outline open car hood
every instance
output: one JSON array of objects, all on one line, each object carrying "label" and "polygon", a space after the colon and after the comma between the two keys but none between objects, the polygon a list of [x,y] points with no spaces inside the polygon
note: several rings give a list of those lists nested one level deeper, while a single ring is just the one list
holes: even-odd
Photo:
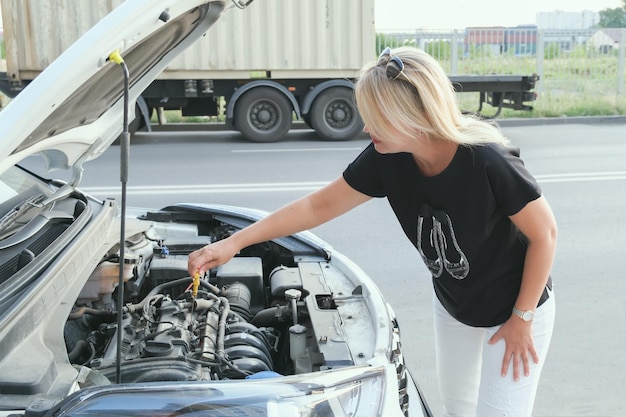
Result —
[{"label": "open car hood", "polygon": [[123,132],[124,110],[124,73],[122,67],[108,59],[113,52],[118,51],[129,69],[129,121],[133,118],[135,100],[174,58],[207,31],[218,19],[227,7],[228,0],[127,0],[115,9],[69,48],[19,94],[0,114],[0,174],[28,156],[39,153],[43,155],[49,170],[69,167],[93,159],[102,153]]}]

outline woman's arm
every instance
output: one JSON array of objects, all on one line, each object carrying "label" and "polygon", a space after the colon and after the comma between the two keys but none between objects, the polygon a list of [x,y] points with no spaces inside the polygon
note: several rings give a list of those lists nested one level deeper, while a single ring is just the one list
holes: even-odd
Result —
[{"label": "woman's arm", "polygon": [[266,217],[235,233],[228,238],[206,246],[190,254],[188,264],[188,271],[192,277],[196,273],[202,274],[207,270],[223,264],[232,258],[242,249],[250,245],[289,235],[318,226],[334,218],[371,199],[372,198],[357,191],[348,185],[343,177],[339,177],[328,185],[281,208]]},{"label": "woman's arm", "polygon": [[[515,305],[520,310],[524,311],[529,310],[534,311],[544,290],[548,280],[552,266],[556,249],[557,233],[557,225],[551,209],[545,198],[542,196],[529,203],[521,210],[510,218],[519,230],[524,234],[528,241],[521,286]],[[532,335],[532,322],[526,322],[513,314],[510,319],[502,325],[498,332],[490,339],[489,343],[494,343],[503,338],[507,344],[502,366],[502,376],[506,375],[510,363],[513,362],[513,376],[516,381],[519,377],[519,370],[522,363],[525,376],[529,374],[529,354],[537,364],[538,357],[533,344]]]},{"label": "woman's arm", "polygon": [[552,268],[557,242],[557,228],[556,221],[550,207],[543,196],[529,204],[519,212],[511,217],[512,221],[527,238],[529,243],[526,254],[521,288],[515,306],[522,311],[529,310],[534,311],[544,290]]}]

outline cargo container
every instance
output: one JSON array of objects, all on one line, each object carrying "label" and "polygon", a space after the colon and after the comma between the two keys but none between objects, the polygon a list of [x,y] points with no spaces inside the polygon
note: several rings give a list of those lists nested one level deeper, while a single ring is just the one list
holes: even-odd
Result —
[{"label": "cargo container", "polygon": [[[374,18],[374,0],[255,0],[262,5],[251,4],[243,14],[238,10],[239,0],[233,0],[232,6],[223,16],[225,23],[209,29],[205,36],[171,64],[144,92],[135,107],[135,128],[143,125],[149,128],[151,114],[163,115],[161,110],[181,110],[183,116],[222,116],[226,127],[240,131],[246,139],[257,142],[268,142],[281,139],[290,129],[294,120],[302,120],[322,138],[328,140],[343,140],[352,138],[362,130],[363,124],[353,101],[353,82],[362,66],[376,57],[376,38]],[[1,0],[6,56],[6,73],[0,74],[0,90],[13,97],[86,31],[124,0]],[[503,103],[514,94],[520,94],[534,87],[534,80],[515,76],[503,78],[465,76],[453,81],[465,91],[488,91],[485,101],[495,97]],[[168,21],[167,10],[163,10],[161,20]],[[519,99],[513,106],[525,106]]]},{"label": "cargo container", "polygon": [[[375,56],[374,0],[321,1],[317,0],[256,0],[264,7],[249,6],[245,13],[240,13],[235,4],[223,16],[225,23],[211,28],[204,37],[166,69],[161,75],[143,94],[145,114],[151,114],[153,109],[181,109],[184,116],[225,114],[226,126],[239,130],[248,140],[263,142],[278,140],[291,128],[293,119],[302,119],[323,138],[333,140],[350,138],[361,131],[362,123],[352,101],[352,81],[363,64]],[[24,0],[2,0],[7,65],[5,91],[13,96],[56,58],[73,42],[123,0],[60,0],[48,1]]]}]

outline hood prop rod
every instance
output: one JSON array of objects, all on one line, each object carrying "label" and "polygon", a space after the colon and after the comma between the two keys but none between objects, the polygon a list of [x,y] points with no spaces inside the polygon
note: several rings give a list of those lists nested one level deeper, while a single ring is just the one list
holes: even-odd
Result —
[{"label": "hood prop rod", "polygon": [[120,170],[121,192],[120,234],[119,251],[119,273],[117,311],[117,335],[116,380],[116,384],[121,384],[121,362],[122,340],[123,309],[124,295],[124,273],[125,251],[125,239],[126,195],[128,178],[130,139],[128,116],[129,116],[129,69],[120,54],[117,50],[109,55],[109,60],[121,66],[124,74],[124,88],[123,131],[121,135],[120,148]]}]

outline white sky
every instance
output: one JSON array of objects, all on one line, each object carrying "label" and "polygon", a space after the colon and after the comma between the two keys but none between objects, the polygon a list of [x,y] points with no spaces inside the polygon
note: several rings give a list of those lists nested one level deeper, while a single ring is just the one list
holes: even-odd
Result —
[{"label": "white sky", "polygon": [[394,29],[460,29],[470,26],[515,26],[521,24],[535,24],[537,12],[551,12],[557,10],[568,12],[579,12],[584,10],[599,11],[604,9],[621,7],[622,0],[375,0],[375,24],[377,30]]},{"label": "white sky", "polygon": [[[375,0],[375,21],[376,29],[382,30],[387,29],[460,29],[470,26],[515,26],[521,24],[535,24],[537,12],[551,12],[557,10],[569,12],[577,12],[585,10],[598,11],[608,8],[622,7],[622,0]],[[0,29],[3,24],[0,18]]]}]

